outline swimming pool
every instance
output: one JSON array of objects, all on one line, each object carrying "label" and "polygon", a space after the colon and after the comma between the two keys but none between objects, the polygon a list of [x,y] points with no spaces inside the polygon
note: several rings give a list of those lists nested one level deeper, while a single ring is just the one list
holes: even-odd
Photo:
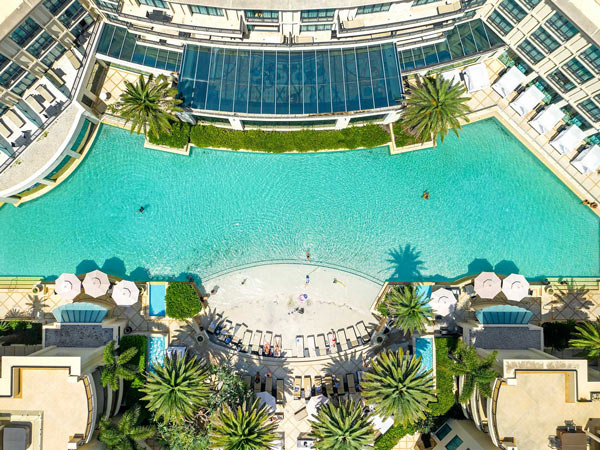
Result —
[{"label": "swimming pool", "polygon": [[164,365],[164,361],[166,350],[166,340],[164,336],[160,335],[155,335],[149,337],[148,344],[148,370],[154,373],[153,366],[156,365]]},{"label": "swimming pool", "polygon": [[[421,366],[423,371],[427,371],[434,368],[434,339],[431,337],[416,337],[415,340],[415,355],[421,358]],[[433,372],[434,377],[436,372]]]},{"label": "swimming pool", "polygon": [[[113,274],[139,280],[174,278],[185,280],[190,273],[204,277],[237,265],[278,260],[304,262],[307,248],[313,261],[351,268],[381,279],[422,280],[453,278],[491,268],[503,273],[516,270],[531,278],[559,275],[595,276],[599,275],[599,219],[585,206],[516,139],[493,119],[466,126],[460,139],[451,136],[439,147],[390,157],[386,148],[344,152],[276,155],[192,149],[190,157],[143,149],[144,138],[114,127],[103,126],[87,158],[70,178],[45,196],[15,208],[8,204],[0,209],[0,275],[33,275],[56,276],[63,272],[85,272],[98,266]],[[432,196],[426,201],[420,198],[426,188]],[[142,204],[146,208],[143,214],[136,213]]]},{"label": "swimming pool", "polygon": [[166,284],[149,284],[149,316],[165,316],[165,310]]}]

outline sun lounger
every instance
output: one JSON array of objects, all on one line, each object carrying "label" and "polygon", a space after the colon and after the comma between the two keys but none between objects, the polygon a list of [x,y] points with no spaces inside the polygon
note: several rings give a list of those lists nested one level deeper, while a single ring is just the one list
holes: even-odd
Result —
[{"label": "sun lounger", "polygon": [[490,84],[488,72],[486,66],[482,63],[469,66],[463,70],[463,76],[468,92],[471,93],[482,90],[488,88]]},{"label": "sun lounger", "polygon": [[218,320],[219,322],[219,318],[220,317],[216,316],[211,321],[207,329],[207,332],[213,334],[215,333],[217,325]]},{"label": "sun lounger", "polygon": [[305,406],[304,406],[298,410],[294,413],[295,419],[298,421],[305,419],[308,415],[307,411]]},{"label": "sun lounger", "polygon": [[451,84],[459,84],[461,83],[461,79],[459,70],[454,69],[456,70],[445,71],[440,74],[443,79],[451,82]]},{"label": "sun lounger", "polygon": [[309,354],[310,357],[314,357],[317,356],[315,344],[315,339],[314,335],[311,335],[307,337],[307,346]]},{"label": "sun lounger", "polygon": [[304,357],[304,337],[301,335],[297,336],[296,335],[295,346],[295,356],[298,357]]},{"label": "sun lounger", "polygon": [[257,372],[256,376],[254,378],[253,389],[255,393],[257,393],[261,392],[262,388],[262,383],[261,378],[259,373]]},{"label": "sun lounger", "polygon": [[45,108],[44,107],[37,99],[37,98],[32,95],[30,95],[26,97],[25,102],[30,106],[33,111],[40,115],[42,114]]},{"label": "sun lounger", "polygon": [[553,104],[547,107],[532,120],[528,124],[541,135],[545,134],[552,130],[562,119],[565,115],[557,105]]},{"label": "sun lounger", "polygon": [[8,119],[12,122],[18,127],[20,128],[24,126],[25,125],[25,121],[11,109],[9,109],[4,115],[4,117]]},{"label": "sun lounger", "polygon": [[263,351],[266,356],[271,356],[272,354],[272,331],[271,333],[270,331],[265,333],[263,340]]},{"label": "sun lounger", "polygon": [[296,376],[294,380],[293,395],[294,399],[299,399],[301,398],[302,378],[301,376]]},{"label": "sun lounger", "polygon": [[338,342],[343,352],[344,351],[349,349],[347,337],[344,329],[343,328],[338,330],[337,334],[338,340]]},{"label": "sun lounger", "polygon": [[231,340],[233,338],[229,337],[232,329],[232,323],[230,320],[226,320],[221,327],[217,327],[216,333],[217,331],[218,340],[222,341],[226,341],[227,339]]},{"label": "sun lounger", "polygon": [[566,154],[571,152],[577,148],[582,142],[585,136],[583,131],[576,125],[571,125],[565,129],[554,139],[550,141],[550,145],[554,148],[561,154]]},{"label": "sun lounger", "polygon": [[357,336],[353,326],[348,326],[350,327],[347,327],[348,334],[351,346],[354,347],[358,346],[359,345]]},{"label": "sun lounger", "polygon": [[497,82],[492,85],[492,88],[503,98],[513,92],[516,88],[522,84],[526,77],[524,73],[519,70],[516,66],[511,66],[500,78]]},{"label": "sun lounger", "polygon": [[245,352],[249,352],[250,348],[250,344],[252,336],[252,331],[248,330],[246,330],[244,334],[241,346],[241,351]]},{"label": "sun lounger", "polygon": [[284,381],[281,379],[277,379],[276,388],[276,400],[278,404],[281,404],[285,403],[284,386]]},{"label": "sun lounger", "polygon": [[572,164],[577,170],[583,174],[587,174],[595,172],[600,166],[600,147],[597,145],[593,145],[588,147],[581,152],[572,162]]},{"label": "sun lounger", "polygon": [[309,376],[304,376],[304,395],[305,399],[310,399],[312,392],[312,388],[311,377]]},{"label": "sun lounger", "polygon": [[333,383],[332,376],[327,374],[324,378],[325,392],[327,396],[332,397],[334,396]]},{"label": "sun lounger", "polygon": [[363,373],[362,371],[358,371],[356,372],[357,378],[357,386],[360,391],[361,385],[361,384],[363,377]]},{"label": "sun lounger", "polygon": [[316,376],[315,377],[315,395],[321,395],[322,393],[322,379],[320,375]]},{"label": "sun lounger", "polygon": [[336,332],[330,331],[327,336],[328,338],[329,347],[330,353],[337,353],[337,339],[335,333]]},{"label": "sun lounger", "polygon": [[344,377],[340,377],[336,376],[336,384],[338,396],[342,396],[346,394],[345,389],[344,383],[345,385]]},{"label": "sun lounger", "polygon": [[363,321],[361,321],[356,324],[356,329],[357,329],[361,339],[364,344],[367,344],[370,340],[370,336],[367,330],[366,326]]},{"label": "sun lounger", "polygon": [[250,352],[256,352],[260,355],[262,355],[262,331],[255,331],[252,339],[252,343]]},{"label": "sun lounger", "polygon": [[36,89],[36,90],[44,99],[46,102],[51,103],[56,99],[54,95],[50,92],[48,90],[45,85],[40,84]]},{"label": "sun lounger", "polygon": [[318,335],[317,336],[317,347],[319,351],[319,356],[323,356],[327,354],[327,347],[324,334],[320,334]]},{"label": "sun lounger", "polygon": [[244,324],[236,324],[236,327],[232,337],[232,342],[235,346],[236,345],[240,344],[245,333],[248,327]]},{"label": "sun lounger", "polygon": [[265,378],[265,392],[266,392],[272,395],[273,393],[273,380],[272,376],[267,375]]},{"label": "sun lounger", "polygon": [[526,89],[518,96],[516,100],[510,103],[511,108],[517,112],[520,116],[524,116],[530,112],[543,100],[545,96],[543,92],[538,89],[537,87],[532,85]]},{"label": "sun lounger", "polygon": [[346,379],[348,386],[348,391],[350,395],[356,394],[357,392],[356,388],[354,375],[352,373],[348,373],[347,375],[346,373]]},{"label": "sun lounger", "polygon": [[278,357],[282,356],[281,355],[281,337],[280,335],[276,335],[274,340],[273,351],[273,356]]},{"label": "sun lounger", "polygon": [[4,138],[8,139],[13,133],[12,129],[11,129],[5,125],[1,120],[0,122],[0,136],[1,134]]},{"label": "sun lounger", "polygon": [[245,375],[243,378],[243,382],[250,388],[252,385],[252,379],[250,375]]}]

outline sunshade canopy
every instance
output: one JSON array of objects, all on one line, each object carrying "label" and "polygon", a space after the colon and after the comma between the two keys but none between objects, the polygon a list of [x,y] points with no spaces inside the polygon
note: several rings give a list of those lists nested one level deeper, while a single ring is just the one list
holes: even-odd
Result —
[{"label": "sunshade canopy", "polygon": [[475,279],[474,283],[474,287],[476,294],[485,299],[491,299],[495,297],[501,290],[501,280],[495,273],[491,272],[481,272]]},{"label": "sunshade canopy", "polygon": [[139,294],[139,290],[135,283],[131,281],[125,280],[121,280],[113,287],[112,297],[117,305],[129,306],[135,304],[138,300]]},{"label": "sunshade canopy", "polygon": [[74,274],[70,273],[63,273],[57,278],[55,285],[55,292],[65,300],[72,300],[76,298],[80,293],[82,284],[78,277]]},{"label": "sunshade canopy", "polygon": [[98,270],[94,270],[94,271],[87,273],[84,279],[83,284],[84,289],[87,294],[92,297],[96,298],[102,296],[106,294],[110,286],[110,282],[108,276],[104,273]]},{"label": "sunshade canopy", "polygon": [[517,274],[511,274],[502,281],[502,291],[509,300],[518,301],[522,299],[528,295],[529,289],[529,283],[523,275]]}]

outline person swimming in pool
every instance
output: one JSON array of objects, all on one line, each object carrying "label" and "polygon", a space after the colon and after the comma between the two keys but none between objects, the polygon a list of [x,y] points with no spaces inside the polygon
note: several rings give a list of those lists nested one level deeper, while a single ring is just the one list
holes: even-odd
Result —
[{"label": "person swimming in pool", "polygon": [[143,206],[140,206],[139,211],[138,209],[138,213],[143,214],[145,209]]},{"label": "person swimming in pool", "polygon": [[428,200],[430,197],[429,191],[427,190],[423,193],[422,197],[423,199]]},{"label": "person swimming in pool", "polygon": [[310,249],[306,251],[306,258],[309,262],[310,261]]}]

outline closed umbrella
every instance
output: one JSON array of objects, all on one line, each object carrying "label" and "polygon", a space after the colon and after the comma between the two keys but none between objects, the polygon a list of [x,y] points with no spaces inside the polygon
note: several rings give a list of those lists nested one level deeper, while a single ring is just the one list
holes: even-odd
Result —
[{"label": "closed umbrella", "polygon": [[57,278],[55,285],[55,292],[61,297],[66,300],[73,300],[80,294],[81,290],[81,282],[78,277],[74,274],[70,273],[63,273]]},{"label": "closed umbrella", "polygon": [[433,292],[429,301],[429,305],[432,309],[436,315],[447,316],[455,310],[457,299],[454,294],[454,293],[449,290],[444,288],[440,288]]},{"label": "closed umbrella", "polygon": [[310,399],[306,404],[306,411],[308,415],[316,417],[318,409],[323,405],[329,402],[329,398],[323,395],[318,395],[310,398]]},{"label": "closed umbrella", "polygon": [[102,296],[106,294],[110,286],[110,282],[108,276],[104,273],[98,270],[94,270],[94,271],[87,273],[84,279],[83,284],[84,289],[87,294],[92,297],[96,298]]},{"label": "closed umbrella", "polygon": [[522,300],[524,297],[528,296],[529,290],[529,283],[523,275],[517,274],[511,274],[503,280],[502,285],[502,291],[509,300],[518,301]]},{"label": "closed umbrella", "polygon": [[272,413],[276,413],[276,400],[274,396],[267,392],[260,392],[256,394],[257,399],[258,398],[261,405],[265,405],[267,409],[268,410]]},{"label": "closed umbrella", "polygon": [[113,287],[112,297],[117,305],[126,306],[133,305],[138,301],[139,293],[139,289],[133,281],[121,280]]},{"label": "closed umbrella", "polygon": [[501,290],[501,280],[495,273],[491,272],[482,272],[475,278],[474,285],[474,289],[477,295],[485,299],[493,299]]}]

